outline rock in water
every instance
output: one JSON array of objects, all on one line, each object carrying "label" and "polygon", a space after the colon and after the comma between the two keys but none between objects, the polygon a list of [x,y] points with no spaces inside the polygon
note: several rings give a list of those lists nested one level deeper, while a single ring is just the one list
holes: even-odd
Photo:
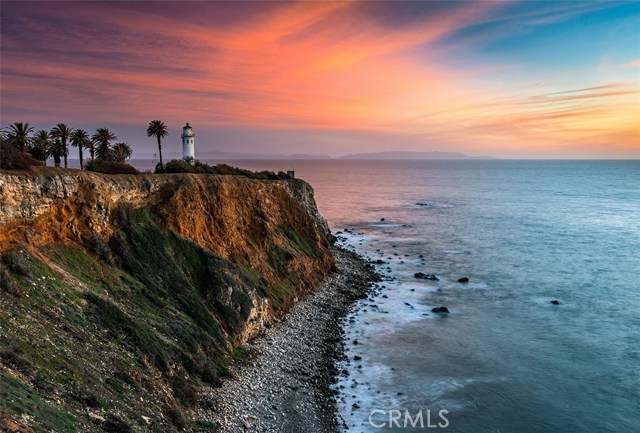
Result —
[{"label": "rock in water", "polygon": [[381,218],[380,221],[383,222],[385,221],[385,218]]},{"label": "rock in water", "polygon": [[427,274],[420,272],[418,272],[414,274],[415,279],[416,278],[430,280],[435,281],[439,281],[439,279],[433,274]]},{"label": "rock in water", "polygon": [[444,306],[440,306],[440,307],[433,308],[431,311],[435,313],[449,313],[449,312],[448,308]]},{"label": "rock in water", "polygon": [[554,300],[551,301],[551,304],[556,305],[560,305],[560,302],[559,301],[554,299]]},{"label": "rock in water", "polygon": [[458,281],[460,283],[467,283],[469,282],[469,278],[467,277],[461,277],[463,278],[459,278]]}]

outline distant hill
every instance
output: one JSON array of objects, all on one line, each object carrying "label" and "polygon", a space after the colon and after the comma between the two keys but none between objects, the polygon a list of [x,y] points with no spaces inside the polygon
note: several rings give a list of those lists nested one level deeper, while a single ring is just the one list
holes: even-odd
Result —
[{"label": "distant hill", "polygon": [[[223,161],[244,160],[328,160],[333,159],[346,160],[409,160],[422,159],[429,160],[434,159],[443,160],[450,159],[459,160],[482,159],[498,159],[498,158],[487,156],[482,156],[476,157],[457,152],[451,152],[431,151],[427,152],[395,151],[371,153],[366,153],[350,154],[333,158],[328,155],[304,154],[254,154],[218,151],[206,151],[198,152],[196,149],[196,158],[200,160],[219,160]],[[183,156],[181,153],[173,152],[169,152],[164,155],[167,160],[172,158],[179,159]],[[150,154],[143,157],[151,158]]]},{"label": "distant hill", "polygon": [[486,156],[475,157],[456,152],[444,152],[436,151],[422,152],[400,151],[391,151],[387,152],[365,153],[344,155],[335,159],[353,159],[376,160],[382,160],[433,159],[497,159],[497,158]]},{"label": "distant hill", "polygon": [[331,157],[327,155],[292,154],[250,154],[215,151],[205,151],[203,152],[197,152],[196,155],[198,159],[208,159],[231,160],[285,160],[289,159],[294,160],[319,159],[331,159]]}]

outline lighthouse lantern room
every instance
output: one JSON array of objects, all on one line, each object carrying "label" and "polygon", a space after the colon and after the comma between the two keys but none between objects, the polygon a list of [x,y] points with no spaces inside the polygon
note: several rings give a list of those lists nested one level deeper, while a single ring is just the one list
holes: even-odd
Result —
[{"label": "lighthouse lantern room", "polygon": [[181,134],[183,149],[183,159],[187,161],[193,162],[195,158],[194,150],[195,142],[195,136],[192,127],[187,122],[183,129],[182,136]]}]

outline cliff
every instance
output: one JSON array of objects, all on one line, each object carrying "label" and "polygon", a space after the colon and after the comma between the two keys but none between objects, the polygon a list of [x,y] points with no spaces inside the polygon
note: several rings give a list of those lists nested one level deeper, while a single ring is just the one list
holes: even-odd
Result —
[{"label": "cliff", "polygon": [[0,172],[0,409],[0,427],[14,425],[27,431],[210,431],[213,426],[190,417],[191,407],[215,407],[215,402],[201,400],[199,389],[219,384],[231,360],[244,356],[242,345],[287,311],[290,305],[310,293],[332,267],[329,229],[316,207],[312,188],[302,180],[259,181],[237,176],[195,175],[103,175],[73,170],[39,168],[29,172]]}]

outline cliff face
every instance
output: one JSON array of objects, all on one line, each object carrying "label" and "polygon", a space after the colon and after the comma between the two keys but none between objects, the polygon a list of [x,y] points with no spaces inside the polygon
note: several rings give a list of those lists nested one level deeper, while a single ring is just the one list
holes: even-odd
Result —
[{"label": "cliff face", "polygon": [[327,274],[333,263],[329,252],[330,234],[326,223],[317,210],[311,186],[300,180],[262,181],[233,176],[197,175],[101,175],[78,171],[42,168],[31,172],[0,172],[0,331],[0,413],[3,408],[2,397],[8,401],[28,392],[43,403],[9,408],[8,413],[32,420],[31,428],[58,431],[136,431],[198,430],[198,422],[184,416],[198,401],[197,387],[216,385],[231,358],[244,355],[240,346],[307,293]]}]

